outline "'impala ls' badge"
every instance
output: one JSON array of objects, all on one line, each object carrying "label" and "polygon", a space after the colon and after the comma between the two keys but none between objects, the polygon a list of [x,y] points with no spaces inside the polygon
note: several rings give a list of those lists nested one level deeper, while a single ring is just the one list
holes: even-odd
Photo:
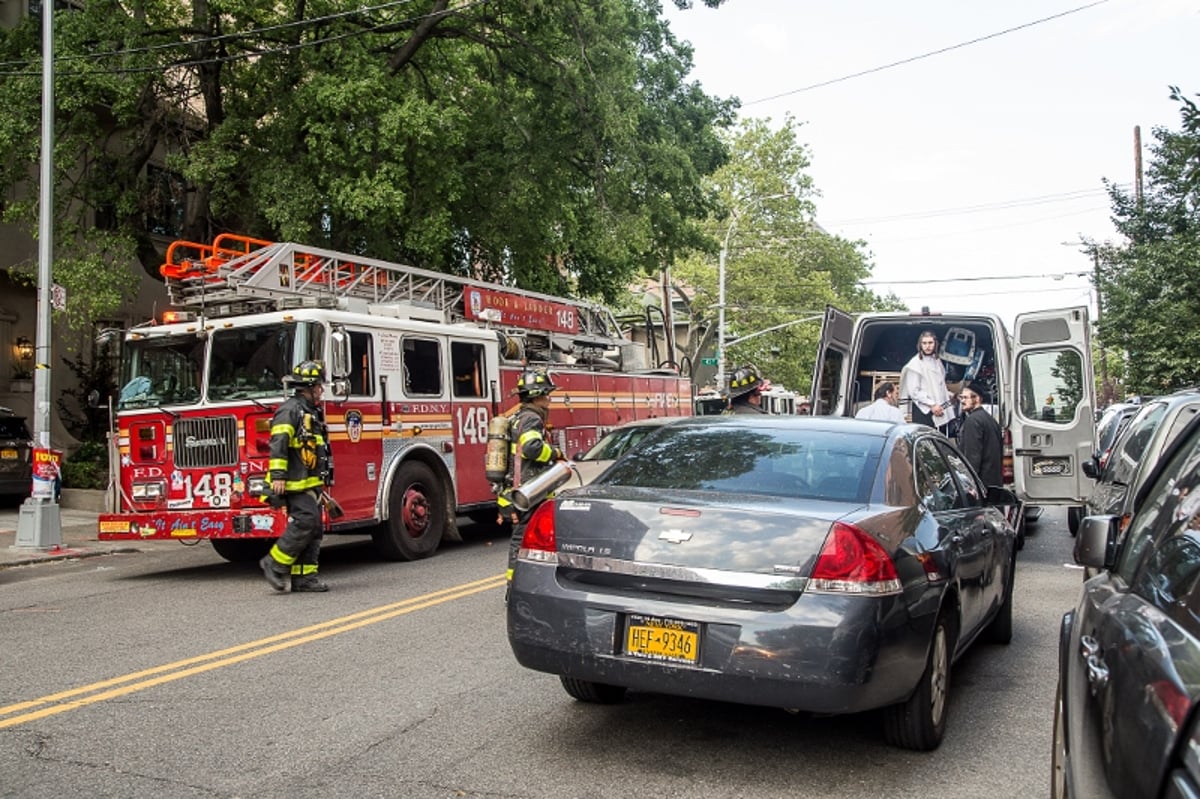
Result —
[{"label": "'impala ls' badge", "polygon": [[678,544],[690,540],[693,533],[685,532],[679,529],[670,529],[660,532],[658,538],[674,544]]}]

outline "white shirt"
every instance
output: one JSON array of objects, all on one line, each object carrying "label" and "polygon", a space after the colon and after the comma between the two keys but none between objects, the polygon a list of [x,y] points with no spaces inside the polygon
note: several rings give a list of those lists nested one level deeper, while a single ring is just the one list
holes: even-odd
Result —
[{"label": "white shirt", "polygon": [[946,405],[950,400],[945,378],[945,367],[940,358],[936,356],[926,357],[916,355],[905,365],[903,373],[903,396],[906,396],[925,413],[931,413],[934,406],[944,406],[943,416],[933,418],[940,427],[955,417],[953,406]]},{"label": "white shirt", "polygon": [[879,398],[869,405],[863,407],[855,414],[855,418],[860,419],[884,421],[898,423],[905,423],[905,418],[903,413],[898,407],[894,406],[884,398]]}]

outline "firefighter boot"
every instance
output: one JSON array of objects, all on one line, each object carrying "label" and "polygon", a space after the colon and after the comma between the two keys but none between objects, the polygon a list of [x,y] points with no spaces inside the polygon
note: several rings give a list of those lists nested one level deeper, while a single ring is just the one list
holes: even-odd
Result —
[{"label": "firefighter boot", "polygon": [[328,584],[320,580],[315,573],[301,576],[292,576],[291,581],[291,589],[293,593],[302,592],[327,592],[329,588]]},{"label": "firefighter boot", "polygon": [[281,564],[277,564],[269,554],[259,560],[259,564],[264,576],[273,589],[279,592],[287,592],[289,588],[288,577],[287,573],[280,570],[285,568]]}]

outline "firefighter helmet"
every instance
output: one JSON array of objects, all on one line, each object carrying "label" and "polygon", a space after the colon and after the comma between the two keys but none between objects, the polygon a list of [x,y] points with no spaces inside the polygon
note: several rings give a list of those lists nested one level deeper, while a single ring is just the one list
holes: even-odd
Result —
[{"label": "firefighter helmet", "polygon": [[323,365],[319,361],[305,360],[294,367],[291,375],[285,378],[285,382],[296,388],[305,388],[325,383],[325,373]]},{"label": "firefighter helmet", "polygon": [[528,369],[519,376],[517,383],[517,393],[522,400],[548,395],[558,388],[553,382],[550,376],[545,368]]},{"label": "firefighter helmet", "polygon": [[729,380],[727,396],[732,399],[763,388],[764,382],[756,367],[752,365],[746,365],[734,371]]}]

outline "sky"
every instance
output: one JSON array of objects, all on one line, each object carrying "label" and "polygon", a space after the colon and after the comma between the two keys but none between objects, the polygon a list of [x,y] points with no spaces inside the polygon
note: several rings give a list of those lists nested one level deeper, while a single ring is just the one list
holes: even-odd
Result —
[{"label": "sky", "polygon": [[798,138],[808,148],[817,197],[817,222],[830,233],[864,242],[874,267],[868,286],[882,295],[892,290],[913,309],[998,312],[1010,327],[1017,313],[1047,308],[1095,304],[1090,279],[1092,264],[1079,239],[1119,242],[1103,180],[1132,188],[1136,175],[1135,127],[1140,127],[1144,171],[1155,127],[1180,130],[1179,104],[1168,97],[1173,85],[1194,101],[1200,93],[1200,0],[1011,0],[987,3],[970,0],[729,0],[719,9],[676,10],[671,0],[662,0],[674,36],[694,46],[692,75],[710,95],[741,99],[741,117],[771,119],[776,127],[789,113],[799,125]]}]

